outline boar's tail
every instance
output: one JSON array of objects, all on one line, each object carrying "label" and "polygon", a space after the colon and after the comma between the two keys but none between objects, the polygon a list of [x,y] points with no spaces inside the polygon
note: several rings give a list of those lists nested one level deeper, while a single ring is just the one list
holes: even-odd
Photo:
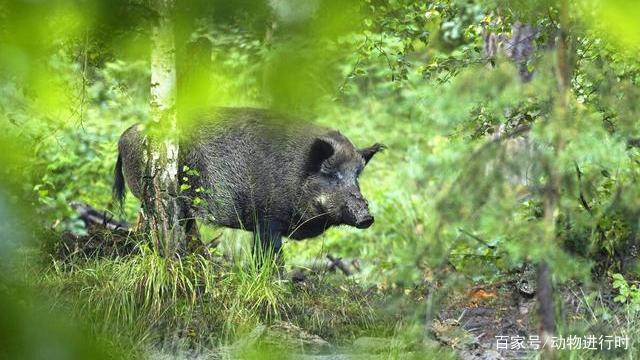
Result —
[{"label": "boar's tail", "polygon": [[114,181],[112,189],[112,195],[114,200],[118,203],[121,210],[122,210],[125,197],[126,193],[125,192],[125,181],[122,169],[122,156],[119,152],[116,164],[114,170]]}]

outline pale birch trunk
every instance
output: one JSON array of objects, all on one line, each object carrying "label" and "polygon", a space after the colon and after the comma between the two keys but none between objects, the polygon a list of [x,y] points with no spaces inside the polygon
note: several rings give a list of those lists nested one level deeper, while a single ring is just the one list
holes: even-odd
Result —
[{"label": "pale birch trunk", "polygon": [[159,15],[153,25],[151,36],[151,77],[150,96],[151,120],[148,125],[146,147],[145,192],[144,198],[145,226],[159,251],[166,256],[175,256],[184,237],[180,221],[181,213],[178,198],[178,135],[176,112],[176,83],[175,44],[172,17],[173,0],[153,0],[153,6]]}]

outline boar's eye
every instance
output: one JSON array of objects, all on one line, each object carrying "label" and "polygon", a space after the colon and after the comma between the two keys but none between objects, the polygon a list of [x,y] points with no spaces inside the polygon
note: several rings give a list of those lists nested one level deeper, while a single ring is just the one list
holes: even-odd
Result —
[{"label": "boar's eye", "polygon": [[325,176],[335,180],[342,180],[343,178],[343,174],[339,171],[331,168],[331,167],[322,165],[324,166],[321,166],[320,172]]}]

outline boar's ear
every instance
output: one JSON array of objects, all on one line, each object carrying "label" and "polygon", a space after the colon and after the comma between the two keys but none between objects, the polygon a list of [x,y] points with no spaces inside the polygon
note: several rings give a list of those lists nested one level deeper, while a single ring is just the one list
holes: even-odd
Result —
[{"label": "boar's ear", "polygon": [[376,153],[381,151],[385,149],[387,147],[386,146],[379,143],[375,143],[375,144],[369,147],[358,150],[365,161],[366,165],[370,160]]},{"label": "boar's ear", "polygon": [[307,162],[307,169],[310,173],[319,171],[323,163],[332,156],[335,152],[334,144],[330,139],[322,138],[316,138],[312,144],[310,150],[309,156]]}]

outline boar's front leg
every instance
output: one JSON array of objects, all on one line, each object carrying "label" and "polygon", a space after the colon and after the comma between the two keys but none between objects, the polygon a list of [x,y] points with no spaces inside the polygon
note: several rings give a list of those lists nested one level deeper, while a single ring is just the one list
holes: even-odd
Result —
[{"label": "boar's front leg", "polygon": [[281,232],[275,230],[267,226],[260,226],[254,233],[253,256],[257,266],[260,267],[266,262],[273,262],[275,259],[275,264],[279,266],[283,265],[282,252],[281,248],[282,244],[282,237]]},{"label": "boar's front leg", "polygon": [[183,228],[184,226],[186,246],[188,253],[194,253],[202,255],[209,255],[207,249],[205,245],[202,241],[196,220],[193,218],[188,218],[184,220]]},{"label": "boar's front leg", "polygon": [[205,244],[202,242],[197,223],[192,210],[189,205],[189,199],[183,197],[178,199],[180,206],[180,217],[179,224],[183,227],[185,238],[185,248],[188,253],[194,253],[202,255],[208,255]]}]

